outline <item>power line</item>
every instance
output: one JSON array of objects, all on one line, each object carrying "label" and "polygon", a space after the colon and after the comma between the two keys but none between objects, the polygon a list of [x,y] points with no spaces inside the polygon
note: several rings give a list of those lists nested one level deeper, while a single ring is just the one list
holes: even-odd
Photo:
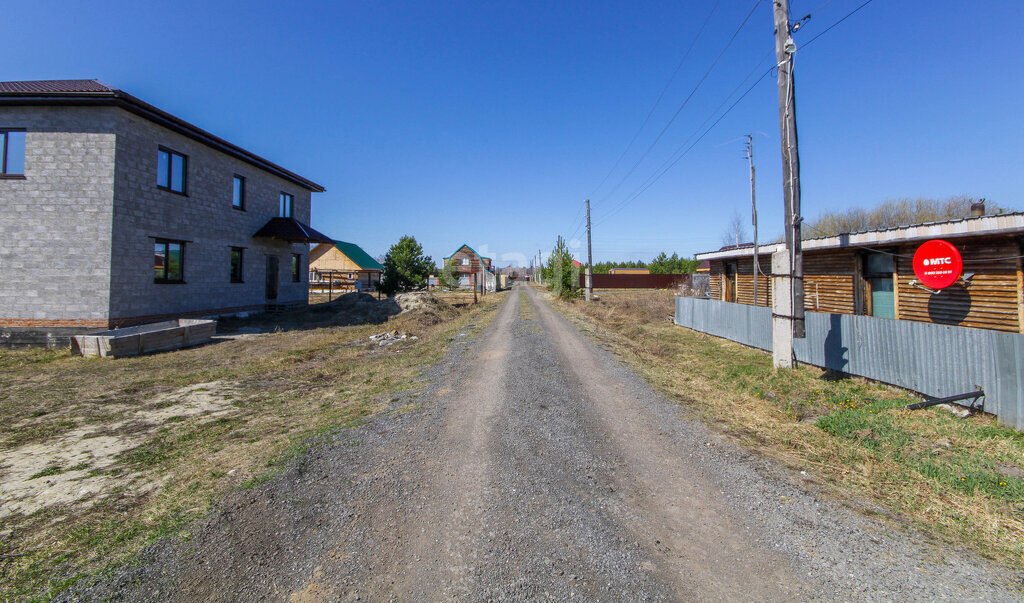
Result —
[{"label": "power line", "polygon": [[[746,96],[770,73],[777,67],[772,66],[739,97],[721,116],[675,159],[671,159],[675,154],[670,156],[670,162],[666,168],[656,170],[652,180],[651,176],[634,193],[628,196],[611,210],[603,215],[594,224],[599,225],[605,221],[612,215],[644,193],[659,179],[691,150],[702,139]],[[874,1],[875,0],[867,0],[806,42],[801,44],[804,49],[813,42]],[[834,0],[829,0],[807,15],[806,19],[829,4]],[[726,102],[735,91],[726,97]],[[721,105],[711,114],[714,115]]]},{"label": "power line", "polygon": [[875,0],[866,0],[866,1],[824,30],[816,35],[805,43],[801,45],[805,48],[819,38],[827,33],[847,19]]},{"label": "power line", "polygon": [[571,229],[575,227],[575,231],[574,232],[579,230],[579,226],[577,226],[582,215],[585,204],[581,203],[581,207],[575,218],[573,219],[569,228]]},{"label": "power line", "polygon": [[680,70],[701,36],[721,1],[717,0],[706,18],[664,87],[661,91],[645,118],[626,147],[615,161],[612,167],[597,186],[593,190],[588,197],[592,198],[614,172],[617,168],[622,160],[629,151],[647,124]]},{"label": "power line", "polygon": [[[719,123],[744,98],[769,74],[774,70],[774,66],[765,71],[716,121],[694,140],[693,139],[701,130],[755,72],[765,62],[767,55],[748,74],[711,113],[704,121],[669,157],[666,161],[633,192],[607,212],[598,220],[597,224],[601,224],[645,192],[677,163]],[[692,144],[686,144],[693,140]]]},{"label": "power line", "polygon": [[[673,159],[694,137],[698,135],[703,127],[709,123],[714,116],[729,100],[754,74],[757,70],[772,54],[768,53],[723,100],[679,147],[638,187],[629,195],[602,216],[599,221],[604,220],[636,198],[664,173],[664,169]],[[760,77],[765,77],[770,70]]]},{"label": "power line", "polygon": [[678,108],[670,119],[640,157],[609,193],[601,199],[606,199],[615,193],[622,184],[634,173],[637,168],[649,154],[661,139],[706,80],[715,67],[735,40],[760,4],[762,0],[756,0],[753,6],[739,26],[734,32],[726,44]]}]

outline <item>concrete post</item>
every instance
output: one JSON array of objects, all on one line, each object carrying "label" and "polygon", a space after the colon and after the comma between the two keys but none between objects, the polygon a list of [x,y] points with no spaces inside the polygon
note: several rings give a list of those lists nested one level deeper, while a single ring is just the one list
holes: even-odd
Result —
[{"label": "concrete post", "polygon": [[788,249],[772,253],[772,303],[773,353],[773,365],[777,368],[793,368],[795,364],[793,349],[793,308],[790,265],[790,255]]},{"label": "concrete post", "polygon": [[585,293],[586,301],[590,302],[592,298],[592,280],[591,269],[589,265],[584,268],[585,272]]}]

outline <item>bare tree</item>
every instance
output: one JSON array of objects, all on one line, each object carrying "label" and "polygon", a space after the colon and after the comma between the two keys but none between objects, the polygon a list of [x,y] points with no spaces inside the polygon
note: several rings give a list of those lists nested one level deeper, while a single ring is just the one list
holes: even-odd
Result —
[{"label": "bare tree", "polygon": [[[830,236],[845,232],[856,232],[903,226],[911,224],[965,218],[971,216],[971,206],[980,199],[965,195],[959,195],[943,200],[922,198],[912,199],[907,198],[886,200],[872,208],[855,208],[839,211],[824,211],[816,219],[804,223],[802,234],[806,237]],[[990,201],[985,204],[984,212],[988,215],[1003,213],[1009,210]]]},{"label": "bare tree", "polygon": [[747,222],[739,210],[734,210],[731,218],[722,234],[722,242],[724,246],[739,245],[747,241],[748,235],[746,226]]}]

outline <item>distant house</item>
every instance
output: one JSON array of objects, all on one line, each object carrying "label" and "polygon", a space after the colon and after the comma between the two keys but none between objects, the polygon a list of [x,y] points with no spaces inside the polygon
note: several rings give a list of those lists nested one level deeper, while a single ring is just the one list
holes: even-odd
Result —
[{"label": "distant house", "polygon": [[333,244],[322,243],[313,248],[310,253],[310,267],[311,277],[318,282],[333,278],[341,278],[353,284],[359,283],[359,288],[366,290],[374,289],[381,278],[383,266],[375,260],[356,244],[335,240]]},{"label": "distant house", "polygon": [[0,258],[0,344],[61,344],[72,334],[181,317],[216,315],[262,310],[269,306],[308,303],[308,244],[331,240],[309,226],[311,193],[324,191],[324,187],[123,92],[95,80],[0,82]]},{"label": "distant house", "polygon": [[645,268],[610,268],[610,274],[650,274],[649,269]]},{"label": "distant house", "polygon": [[[804,299],[806,311],[860,315],[988,329],[1024,334],[1024,213],[972,217],[803,240]],[[748,244],[697,254],[695,258],[710,263],[710,294],[713,299],[748,304],[754,303],[753,270],[754,247]],[[963,275],[959,281],[939,293],[918,284],[912,264],[914,253],[923,242],[934,238],[944,239],[956,247],[963,259]],[[758,246],[758,267],[762,277],[758,280],[757,305],[771,306],[771,254],[785,248],[781,242]]]},{"label": "distant house", "polygon": [[443,258],[444,265],[448,265],[449,261],[454,261],[460,278],[460,287],[472,288],[475,284],[479,288],[481,283],[485,283],[488,290],[494,291],[496,285],[496,281],[491,258],[482,256],[467,244],[463,244],[452,254]]}]

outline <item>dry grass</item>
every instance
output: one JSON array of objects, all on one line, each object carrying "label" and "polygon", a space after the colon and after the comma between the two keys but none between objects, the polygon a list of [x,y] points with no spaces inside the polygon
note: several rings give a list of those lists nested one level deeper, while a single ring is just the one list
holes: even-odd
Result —
[{"label": "dry grass", "polygon": [[856,378],[838,380],[811,366],[792,371],[775,371],[769,354],[672,325],[675,296],[664,291],[623,295],[607,295],[590,305],[580,302],[560,306],[583,324],[598,338],[611,344],[619,355],[658,388],[737,441],[789,465],[806,470],[843,501],[860,500],[854,507],[869,510],[878,502],[897,525],[910,525],[947,542],[967,546],[984,555],[1019,568],[1024,567],[1024,433],[1000,426],[992,416],[977,416],[964,420],[942,410],[907,411],[903,407],[914,399],[906,392]]},{"label": "dry grass", "polygon": [[[0,599],[50,596],[86,573],[125,559],[157,537],[186,534],[187,527],[226,491],[262,482],[325,433],[359,423],[389,407],[397,394],[417,386],[423,366],[439,360],[455,334],[469,323],[486,323],[502,296],[491,295],[481,305],[448,308],[445,322],[438,322],[437,315],[411,312],[392,317],[383,325],[317,327],[331,322],[330,312],[314,309],[275,318],[293,330],[244,336],[186,350],[118,360],[76,358],[63,351],[0,351],[0,420],[6,426],[0,439],[0,480],[12,474],[11,461],[29,446],[51,446],[54,460],[70,448],[107,438],[125,448],[105,457],[90,457],[71,466],[54,463],[22,482],[33,488],[44,480],[84,487],[101,482],[101,491],[72,501],[51,501],[28,512],[0,513]],[[367,341],[369,334],[393,329],[417,335],[419,339],[381,348]],[[53,494],[40,490],[38,503]],[[250,324],[267,325],[263,317]]]}]

